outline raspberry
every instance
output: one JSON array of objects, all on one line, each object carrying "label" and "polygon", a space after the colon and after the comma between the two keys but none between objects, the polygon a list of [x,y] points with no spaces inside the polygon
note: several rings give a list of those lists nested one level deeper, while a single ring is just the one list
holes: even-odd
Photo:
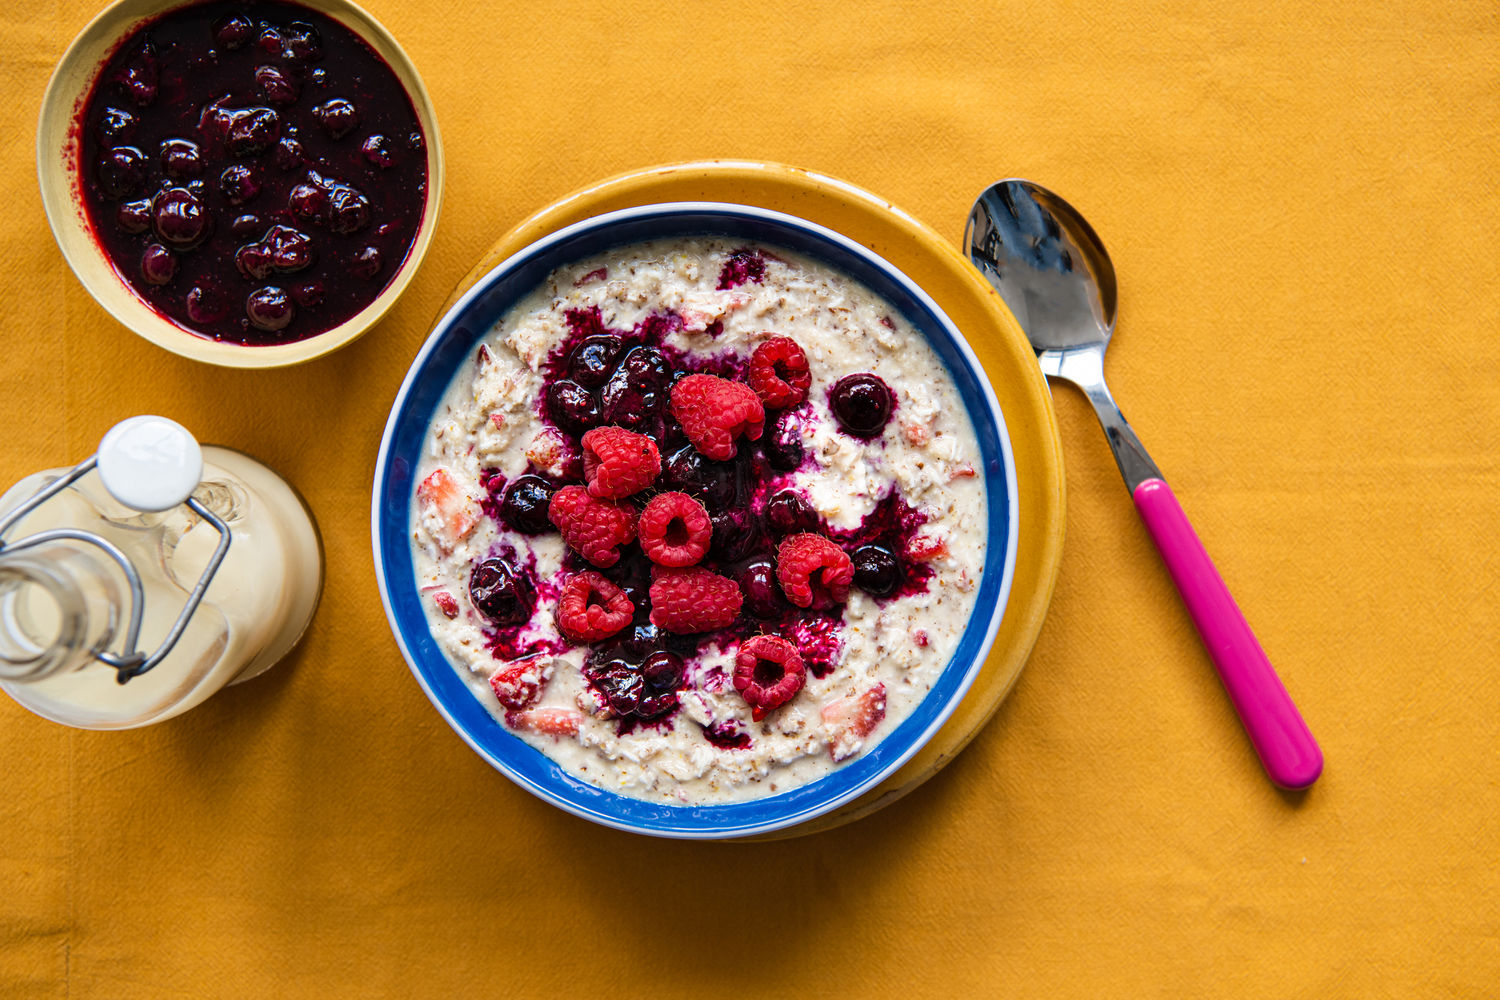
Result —
[{"label": "raspberry", "polygon": [[797,607],[826,609],[846,601],[854,573],[851,558],[826,537],[811,533],[801,533],[787,537],[780,543],[777,555],[777,577],[786,596]]},{"label": "raspberry", "polygon": [[734,687],[752,709],[752,718],[758,722],[770,711],[786,703],[802,688],[805,680],[804,664],[795,646],[784,638],[768,635],[757,635],[745,641],[737,652],[733,678]]},{"label": "raspberry", "polygon": [[551,677],[552,666],[550,657],[538,656],[515,662],[496,670],[489,678],[489,683],[500,703],[509,709],[518,710],[527,708],[537,700],[543,688]]},{"label": "raspberry", "polygon": [[559,628],[567,637],[580,642],[595,642],[614,635],[630,624],[634,614],[634,605],[620,587],[597,572],[585,571],[572,576],[563,588],[558,607],[557,619]]},{"label": "raspberry", "polygon": [[738,616],[743,598],[736,582],[699,566],[680,569],[657,569],[650,587],[651,623],[664,630],[681,634],[710,631],[728,627]]},{"label": "raspberry", "polygon": [[573,485],[559,489],[549,504],[548,517],[561,533],[565,542],[597,567],[613,566],[620,558],[618,547],[635,539],[637,514],[631,504],[591,497],[583,486]]},{"label": "raspberry", "polygon": [[820,712],[828,735],[831,758],[836,762],[844,760],[859,750],[864,740],[884,718],[886,713],[886,691],[882,682],[857,695],[852,695],[829,702]]},{"label": "raspberry", "polygon": [[703,505],[685,492],[668,492],[652,497],[640,514],[638,533],[642,550],[651,561],[661,566],[677,568],[696,565],[706,553],[712,540],[712,523]]},{"label": "raspberry", "polygon": [[755,441],[761,437],[764,425],[764,408],[758,396],[748,386],[711,375],[695,374],[683,378],[671,388],[671,412],[681,425],[689,440],[700,453],[714,461],[724,461],[736,455],[736,438],[743,436]]},{"label": "raspberry", "polygon": [[751,354],[748,373],[748,383],[767,409],[779,410],[795,407],[805,401],[811,386],[810,371],[806,356],[800,346],[791,338],[779,336],[763,341]]},{"label": "raspberry", "polygon": [[582,437],[584,471],[589,494],[597,498],[623,499],[651,485],[661,472],[661,458],[655,442],[649,437],[618,427],[611,426],[590,429]]}]

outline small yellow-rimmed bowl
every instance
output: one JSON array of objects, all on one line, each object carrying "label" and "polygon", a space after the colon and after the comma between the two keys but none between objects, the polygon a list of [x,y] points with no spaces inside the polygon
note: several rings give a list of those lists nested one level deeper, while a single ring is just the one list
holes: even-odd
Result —
[{"label": "small yellow-rimmed bowl", "polygon": [[195,333],[158,313],[121,277],[94,233],[83,200],[79,118],[97,77],[121,43],[144,23],[190,4],[174,0],[115,0],[81,31],[59,61],[43,97],[37,135],[37,171],[44,207],[53,233],[66,261],[88,291],[112,316],[138,335],[178,355],[217,365],[242,368],[275,368],[310,361],[352,342],[382,318],[411,282],[429,248],[437,224],[445,174],[442,145],[430,97],[413,63],[387,30],[362,8],[348,0],[295,0],[294,4],[331,18],[358,36],[389,66],[408,95],[424,134],[427,170],[426,195],[413,243],[393,276],[373,300],[349,319],[321,333],[288,344],[248,345],[220,341]]}]

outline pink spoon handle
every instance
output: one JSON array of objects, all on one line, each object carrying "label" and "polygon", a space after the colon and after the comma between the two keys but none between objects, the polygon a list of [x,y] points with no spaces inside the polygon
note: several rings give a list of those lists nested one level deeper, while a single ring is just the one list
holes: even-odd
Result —
[{"label": "pink spoon handle", "polygon": [[1157,477],[1141,482],[1133,492],[1134,501],[1213,660],[1225,688],[1268,775],[1276,784],[1289,789],[1308,788],[1323,771],[1323,756],[1318,745],[1251,630],[1167,483]]}]

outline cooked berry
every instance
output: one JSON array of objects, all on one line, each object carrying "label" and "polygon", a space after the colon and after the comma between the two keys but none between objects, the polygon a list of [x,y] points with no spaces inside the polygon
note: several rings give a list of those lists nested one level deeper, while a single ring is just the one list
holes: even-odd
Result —
[{"label": "cooked berry", "polygon": [[756,618],[764,620],[778,620],[790,610],[790,606],[783,596],[777,581],[774,561],[766,556],[750,561],[740,572],[739,585],[744,597],[744,609]]},{"label": "cooked berry", "polygon": [[184,301],[186,315],[194,322],[206,324],[217,322],[222,319],[228,310],[227,304],[222,295],[196,284],[187,292]]},{"label": "cooked berry", "polygon": [[357,252],[349,266],[349,272],[357,277],[366,280],[374,279],[381,271],[383,267],[383,258],[377,247],[367,246]]},{"label": "cooked berry", "polygon": [[663,484],[677,490],[689,493],[703,500],[710,510],[721,510],[735,501],[737,471],[734,465],[727,463],[711,462],[689,444],[672,454],[665,464],[662,477]]},{"label": "cooked berry", "polygon": [[144,280],[153,285],[164,285],[175,276],[177,269],[177,259],[169,250],[159,244],[148,244],[143,252],[141,262],[141,272]]},{"label": "cooked berry", "polygon": [[292,188],[288,195],[288,205],[294,215],[299,219],[310,222],[320,222],[326,220],[329,210],[328,192],[322,187],[313,183],[304,183]]},{"label": "cooked berry", "polygon": [[280,287],[266,286],[251,292],[246,301],[246,315],[252,325],[261,330],[272,332],[284,329],[289,325],[295,312],[295,308],[289,296]]},{"label": "cooked berry", "polygon": [[894,407],[894,398],[889,388],[883,380],[871,373],[857,373],[840,378],[830,393],[830,407],[841,428],[852,435],[864,438],[872,437],[881,433],[889,420]]},{"label": "cooked berry", "polygon": [[256,68],[254,76],[258,89],[265,100],[271,105],[285,107],[296,103],[300,95],[300,85],[293,76],[274,66],[265,65]]},{"label": "cooked berry", "polygon": [[500,514],[503,521],[512,528],[524,534],[538,535],[550,532],[555,529],[548,517],[548,510],[555,488],[550,482],[537,475],[523,475],[508,484],[503,492],[500,503]]},{"label": "cooked berry", "polygon": [[159,156],[162,170],[167,176],[177,179],[193,178],[202,174],[204,167],[202,153],[197,144],[188,139],[175,138],[167,140],[161,144]]},{"label": "cooked berry", "polygon": [[340,139],[360,126],[361,118],[360,113],[353,103],[343,98],[334,98],[314,107],[313,114],[330,137],[334,139]]},{"label": "cooked berry", "polygon": [[108,198],[116,199],[138,193],[144,189],[147,177],[147,164],[145,155],[138,149],[132,146],[118,146],[107,151],[96,164],[95,175],[100,188]]},{"label": "cooked berry", "polygon": [[118,226],[127,233],[138,234],[146,231],[151,227],[152,211],[152,203],[150,199],[141,199],[133,201],[122,202],[117,209],[116,218]]},{"label": "cooked berry", "polygon": [[535,608],[535,593],[529,578],[523,573],[516,572],[505,560],[498,558],[487,558],[476,565],[470,575],[469,590],[471,600],[480,613],[492,622],[499,625],[518,624],[529,620]]},{"label": "cooked berry", "polygon": [[702,567],[697,566],[681,569],[659,569],[650,589],[651,623],[669,632],[685,634],[716,630],[730,626],[738,616],[743,600],[736,582]]},{"label": "cooked berry", "polygon": [[153,203],[152,229],[161,241],[171,247],[184,248],[195,246],[208,236],[212,228],[212,220],[200,199],[186,188],[168,188],[157,195]]},{"label": "cooked berry", "polygon": [[779,539],[792,534],[817,531],[821,525],[818,515],[801,495],[789,488],[776,493],[767,501],[764,512],[765,522],[773,538]]},{"label": "cooked berry", "polygon": [[293,21],[286,25],[282,32],[283,55],[288,58],[298,60],[315,61],[321,58],[323,54],[322,38],[316,28],[311,24],[300,21]]},{"label": "cooked berry", "polygon": [[586,570],[571,577],[564,586],[559,601],[557,615],[558,628],[568,637],[579,642],[594,642],[612,637],[630,624],[635,610],[632,602],[618,586],[598,572]]},{"label": "cooked berry", "polygon": [[282,122],[277,113],[269,107],[252,107],[229,111],[224,139],[227,148],[234,156],[252,156],[260,154],[273,147],[281,137]]},{"label": "cooked berry", "polygon": [[223,17],[213,23],[212,29],[216,40],[227,49],[236,50],[249,43],[255,36],[254,24],[245,16],[236,14]]},{"label": "cooked berry", "polygon": [[109,106],[104,111],[96,127],[96,133],[100,141],[106,145],[122,145],[134,135],[139,125],[139,118],[127,111]]},{"label": "cooked berry", "polygon": [[648,689],[653,692],[673,691],[680,687],[684,679],[684,664],[681,657],[669,651],[659,650],[648,655],[642,662],[640,671]]},{"label": "cooked berry", "polygon": [[[634,624],[620,635],[617,641],[620,654],[633,661],[642,661],[659,648],[663,640],[662,632],[657,627],[647,622],[643,624]],[[644,594],[642,602],[636,605],[638,611],[650,601]]]},{"label": "cooked berry", "polygon": [[235,218],[231,224],[230,229],[232,235],[241,239],[253,236],[258,236],[263,230],[263,226],[259,217],[254,214],[246,213]]},{"label": "cooked berry", "polygon": [[811,384],[810,370],[805,353],[795,341],[787,337],[773,337],[759,344],[752,353],[748,371],[748,381],[767,409],[783,409],[797,406],[806,400]]},{"label": "cooked berry", "polygon": [[603,387],[614,371],[623,347],[619,338],[611,335],[594,335],[585,338],[575,347],[569,361],[568,374],[572,380],[590,389]]},{"label": "cooked berry", "polygon": [[305,149],[297,139],[284,137],[279,142],[273,156],[274,163],[281,171],[291,171],[308,163],[309,159]]},{"label": "cooked berry", "polygon": [[771,711],[791,700],[805,684],[805,667],[795,645],[783,638],[771,635],[757,635],[742,642],[736,656],[733,678],[733,685],[751,708],[753,720],[760,721]]},{"label": "cooked berry", "polygon": [[376,134],[367,137],[361,146],[361,153],[369,164],[383,170],[394,166],[396,162],[396,152],[394,144],[383,135]]},{"label": "cooked berry", "polygon": [[828,539],[818,534],[804,533],[790,536],[780,543],[777,554],[777,576],[783,592],[792,603],[803,608],[826,609],[846,601],[853,574],[853,567],[849,556]]},{"label": "cooked berry", "polygon": [[615,660],[602,665],[600,669],[591,673],[589,679],[604,701],[616,715],[627,716],[635,714],[640,700],[644,692],[644,683],[640,673],[635,667],[621,660]]},{"label": "cooked berry", "polygon": [[600,403],[604,421],[633,429],[645,429],[655,417],[666,408],[668,401],[667,391],[672,373],[670,364],[660,352],[651,347],[639,346],[630,350],[607,380],[600,392]]},{"label": "cooked berry", "polygon": [[855,550],[851,557],[854,569],[853,581],[856,586],[874,596],[881,597],[893,594],[902,582],[901,566],[895,556],[886,548],[874,544],[862,546]]},{"label": "cooked berry", "polygon": [[130,51],[128,60],[120,70],[116,80],[137,107],[143,108],[152,105],[158,96],[160,71],[156,48],[148,37],[137,47]]},{"label": "cooked berry", "polygon": [[659,494],[651,499],[640,514],[638,535],[643,553],[655,564],[674,568],[696,565],[709,550],[713,532],[709,516],[701,503],[685,493],[673,491]]},{"label": "cooked berry", "polygon": [[263,243],[257,242],[241,246],[236,252],[234,260],[236,268],[242,276],[252,280],[262,280],[270,276],[275,270],[271,250]]},{"label": "cooked berry", "polygon": [[762,283],[765,267],[765,259],[761,253],[752,249],[740,249],[729,255],[722,266],[717,286],[721,290],[730,289],[749,282]]},{"label": "cooked berry", "polygon": [[325,289],[321,281],[314,281],[302,282],[292,286],[291,293],[294,299],[299,306],[310,308],[318,306],[324,301]]},{"label": "cooked berry", "polygon": [[727,508],[714,513],[711,518],[713,528],[712,551],[716,558],[725,561],[736,561],[746,556],[755,545],[756,537],[753,520],[749,512],[742,508]]},{"label": "cooked berry", "polygon": [[661,459],[655,442],[647,436],[619,427],[610,426],[591,429],[582,435],[584,473],[590,494],[597,497],[620,499],[637,493],[654,483],[661,470]]},{"label": "cooked berry", "polygon": [[571,380],[557,380],[547,389],[547,414],[558,428],[573,436],[580,436],[598,425],[602,419],[599,403],[588,389]]},{"label": "cooked berry", "polygon": [[239,206],[253,199],[261,191],[261,186],[250,167],[240,164],[228,166],[220,175],[219,180],[220,191],[231,205]]},{"label": "cooked berry", "polygon": [[794,471],[801,466],[805,456],[801,419],[790,411],[782,411],[773,419],[767,432],[762,441],[762,449],[771,468],[784,472]]}]

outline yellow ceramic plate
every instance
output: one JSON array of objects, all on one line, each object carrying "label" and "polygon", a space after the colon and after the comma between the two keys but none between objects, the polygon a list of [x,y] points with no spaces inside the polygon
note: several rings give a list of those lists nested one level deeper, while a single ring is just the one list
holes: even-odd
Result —
[{"label": "yellow ceramic plate", "polygon": [[948,722],[918,754],[878,787],[838,811],[773,836],[793,836],[827,829],[868,814],[910,792],[958,753],[990,718],[1016,680],[1038,636],[1059,570],[1064,530],[1064,486],[1059,435],[1046,383],[1024,334],[993,289],[957,251],[930,228],[876,196],[844,182],[789,166],[749,161],[706,161],[658,167],[618,176],[572,194],[527,219],[499,239],[460,284],[438,315],[444,315],[465,290],[503,260],[554,230],[602,213],[645,204],[687,201],[717,201],[751,205],[800,216],[860,242],[902,270],[932,296],[963,333],[987,371],[1004,414],[1014,452],[1019,499],[1018,552],[1012,592],[993,648],[972,688]]}]

